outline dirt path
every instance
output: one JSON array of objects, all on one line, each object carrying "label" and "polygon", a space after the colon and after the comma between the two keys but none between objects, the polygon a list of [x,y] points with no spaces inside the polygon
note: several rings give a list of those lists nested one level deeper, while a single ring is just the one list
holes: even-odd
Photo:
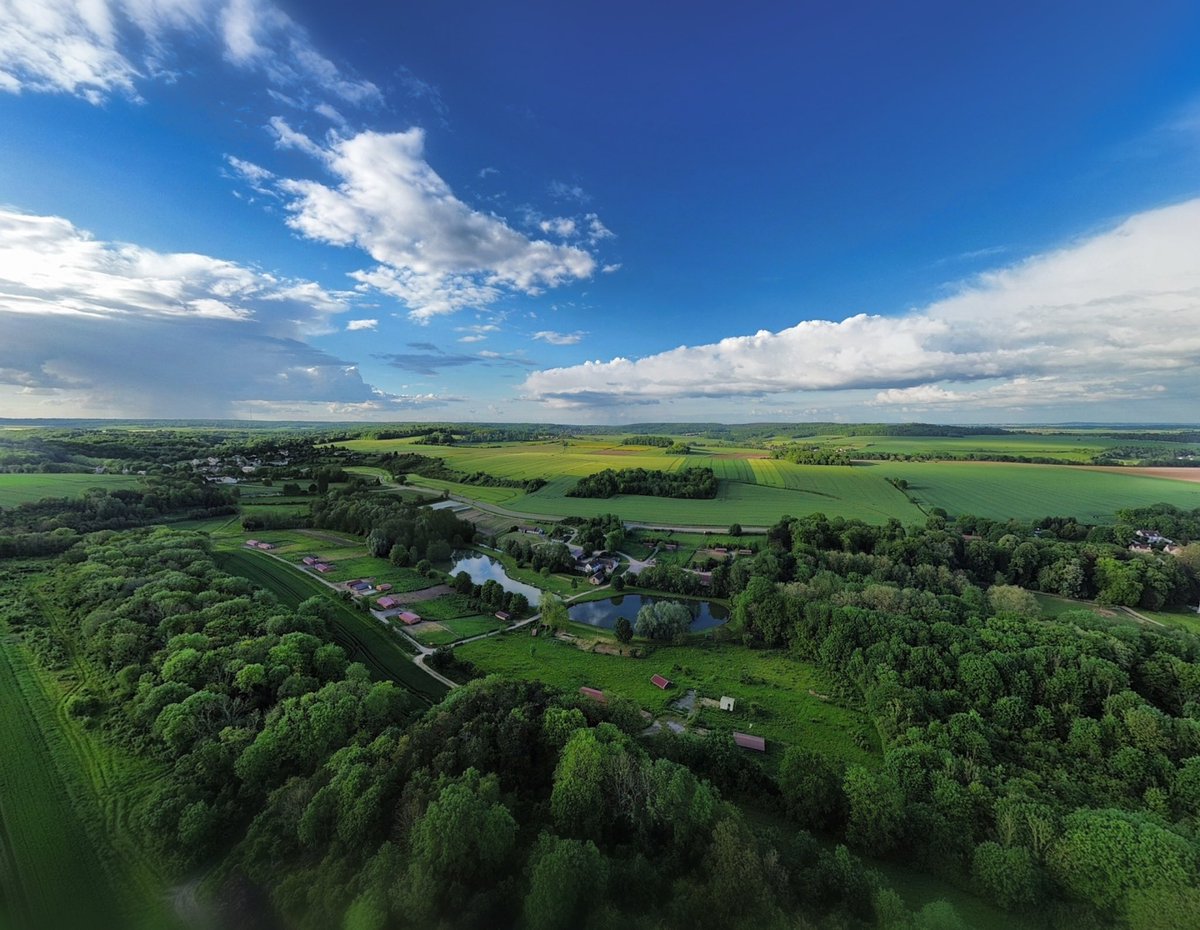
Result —
[{"label": "dirt path", "polygon": [[1118,608],[1140,622],[1165,628],[1166,624],[1141,614],[1129,607]]}]

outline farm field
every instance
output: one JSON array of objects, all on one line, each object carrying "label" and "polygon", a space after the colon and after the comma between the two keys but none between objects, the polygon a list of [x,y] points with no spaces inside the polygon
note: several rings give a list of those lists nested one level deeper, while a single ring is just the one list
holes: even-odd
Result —
[{"label": "farm field", "polygon": [[[908,524],[923,522],[927,511],[938,506],[951,514],[968,513],[994,518],[1034,519],[1048,515],[1070,515],[1087,522],[1111,519],[1118,508],[1164,502],[1187,508],[1200,506],[1200,487],[1138,470],[980,462],[867,462],[852,467],[799,465],[763,457],[763,450],[736,450],[696,443],[692,456],[669,456],[658,448],[621,446],[617,437],[554,443],[511,443],[492,446],[417,446],[401,441],[362,440],[342,444],[370,452],[407,446],[444,459],[450,467],[516,479],[545,478],[550,483],[533,494],[510,488],[485,488],[415,477],[416,483],[516,515],[548,519],[617,513],[626,521],[661,525],[726,527],[734,521],[747,526],[767,526],[786,514],[797,516],[812,513],[878,523],[894,518]],[[813,441],[901,453],[998,453],[1036,455],[1079,461],[1119,443],[1084,433],[1065,436],[1027,434],[957,438],[861,437],[816,437]],[[714,500],[686,500],[623,494],[606,499],[571,498],[565,495],[578,478],[609,467],[669,470],[710,466],[721,482]],[[889,484],[889,478],[905,478],[920,508]]]},{"label": "farm field", "polygon": [[82,474],[0,474],[0,507],[11,507],[45,498],[79,498],[90,488],[103,488],[107,490],[135,487],[140,479],[134,475]]},{"label": "farm field", "polygon": [[502,628],[506,625],[492,616],[474,615],[436,622],[417,627],[410,631],[414,638],[426,645],[436,646],[449,644],[463,639],[488,633]]},{"label": "farm field", "polygon": [[908,480],[909,494],[919,500],[925,508],[941,507],[951,514],[967,513],[994,519],[1033,519],[1050,515],[1071,516],[1088,523],[1111,521],[1118,509],[1164,502],[1186,509],[1200,507],[1200,486],[1168,479],[1063,466],[972,462],[911,463],[889,462],[876,466],[883,476]]},{"label": "farm field", "polygon": [[6,710],[0,721],[4,750],[0,755],[0,916],[4,926],[23,926],[31,913],[43,922],[37,926],[71,928],[119,926],[139,930],[160,930],[170,925],[160,907],[139,857],[126,855],[123,811],[104,809],[122,796],[100,791],[119,769],[105,751],[62,712],[61,695],[46,692],[44,677],[23,648],[0,627],[0,703]]},{"label": "farm field", "polygon": [[[656,714],[695,687],[699,696],[719,699],[723,694],[735,697],[739,703],[734,713],[703,709],[700,719],[705,728],[751,732],[766,737],[776,753],[781,744],[806,746],[851,762],[873,762],[877,756],[860,748],[853,739],[856,733],[868,731],[871,745],[878,747],[878,740],[865,717],[856,711],[816,697],[830,686],[813,666],[780,655],[728,644],[655,647],[650,657],[639,659],[585,651],[555,639],[537,639],[515,632],[460,646],[455,654],[471,661],[485,672],[541,681],[572,691],[586,685],[629,697]],[[664,693],[649,681],[658,672],[675,681],[675,687]],[[754,704],[762,708],[759,715],[751,713]]]},{"label": "farm field", "polygon": [[438,701],[446,692],[446,687],[418,668],[410,659],[411,646],[397,634],[390,631],[369,615],[356,611],[337,600],[326,586],[300,571],[283,564],[263,553],[240,549],[218,552],[215,557],[224,571],[239,575],[271,591],[284,605],[293,607],[312,596],[326,597],[337,607],[334,623],[334,636],[353,661],[363,662],[377,678],[391,678],[428,701]]}]

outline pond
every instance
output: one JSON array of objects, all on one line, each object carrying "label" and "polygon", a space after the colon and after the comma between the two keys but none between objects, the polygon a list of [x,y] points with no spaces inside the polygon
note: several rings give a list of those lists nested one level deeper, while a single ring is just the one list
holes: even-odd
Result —
[{"label": "pond", "polygon": [[694,616],[689,632],[698,632],[723,625],[729,621],[729,609],[720,604],[711,602],[631,594],[618,596],[609,599],[576,604],[568,608],[569,618],[573,621],[612,630],[618,617],[624,616],[633,624],[641,607],[645,604],[663,600],[676,600],[689,608]]},{"label": "pond", "polygon": [[542,591],[534,586],[510,579],[502,563],[488,555],[476,552],[460,552],[454,552],[452,566],[449,573],[452,577],[464,571],[469,575],[473,583],[481,585],[487,581],[494,580],[507,592],[523,594],[532,606],[539,605]]}]

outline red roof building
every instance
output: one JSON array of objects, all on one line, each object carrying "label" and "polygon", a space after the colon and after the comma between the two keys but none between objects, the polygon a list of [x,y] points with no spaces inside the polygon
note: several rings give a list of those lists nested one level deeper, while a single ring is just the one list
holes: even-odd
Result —
[{"label": "red roof building", "polygon": [[663,676],[656,674],[651,677],[651,683],[663,690],[667,689],[671,686],[672,682]]},{"label": "red roof building", "polygon": [[421,617],[416,613],[409,611],[403,611],[397,616],[401,621],[407,625],[412,625],[421,622]]},{"label": "red roof building", "polygon": [[303,564],[310,566],[317,564],[318,560],[314,557],[308,556],[302,558]]},{"label": "red roof building", "polygon": [[384,583],[376,586],[376,589],[381,592],[386,592],[392,590],[393,585]]},{"label": "red roof building", "polygon": [[394,598],[385,596],[378,599],[376,603],[377,608],[382,609],[390,609],[397,606],[398,602]]},{"label": "red roof building", "polygon": [[607,698],[603,691],[593,688],[584,686],[580,688],[580,694],[588,697],[600,703],[607,703]]},{"label": "red roof building", "polygon": [[751,735],[743,733],[733,732],[733,737],[735,744],[742,748],[750,749],[760,752],[765,752],[766,747],[765,740],[761,737]]}]

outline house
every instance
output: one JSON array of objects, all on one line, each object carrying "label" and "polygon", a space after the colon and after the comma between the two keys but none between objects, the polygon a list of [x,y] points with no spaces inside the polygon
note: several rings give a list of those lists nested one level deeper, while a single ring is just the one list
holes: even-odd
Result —
[{"label": "house", "polygon": [[371,585],[364,581],[362,581],[349,585],[350,590],[359,594],[363,594],[372,590]]},{"label": "house", "polygon": [[505,611],[497,611],[494,616],[497,619],[503,622],[508,622],[511,618],[510,613]]},{"label": "house", "polygon": [[656,674],[651,677],[651,682],[657,687],[663,690],[666,690],[671,687],[672,682],[668,679],[658,674]]},{"label": "house", "polygon": [[607,698],[603,691],[585,686],[579,689],[579,693],[584,696],[588,697],[600,703],[607,703]]},{"label": "house", "polygon": [[735,700],[732,696],[722,696],[720,699],[720,709],[723,711],[728,711],[732,712],[734,710]]},{"label": "house", "polygon": [[765,752],[766,748],[765,740],[761,737],[755,736],[748,734],[735,732],[732,734],[735,743],[738,747],[754,750],[760,752]]},{"label": "house", "polygon": [[599,586],[605,582],[606,578],[602,571],[590,576],[588,580],[590,584]]},{"label": "house", "polygon": [[393,586],[390,584],[384,583],[376,586],[376,589],[380,592],[386,592],[392,590]]},{"label": "house", "polygon": [[403,611],[398,614],[398,618],[406,625],[412,625],[421,622],[422,618],[417,614],[411,611]]},{"label": "house", "polygon": [[310,556],[302,557],[302,564],[309,566],[313,566],[317,564],[318,560],[314,557]]},{"label": "house", "polygon": [[388,596],[377,599],[376,604],[377,608],[386,610],[396,607],[399,603],[395,598]]},{"label": "house", "polygon": [[327,573],[333,570],[333,566],[329,564],[321,562],[318,562],[312,567],[317,571],[321,573]]}]

